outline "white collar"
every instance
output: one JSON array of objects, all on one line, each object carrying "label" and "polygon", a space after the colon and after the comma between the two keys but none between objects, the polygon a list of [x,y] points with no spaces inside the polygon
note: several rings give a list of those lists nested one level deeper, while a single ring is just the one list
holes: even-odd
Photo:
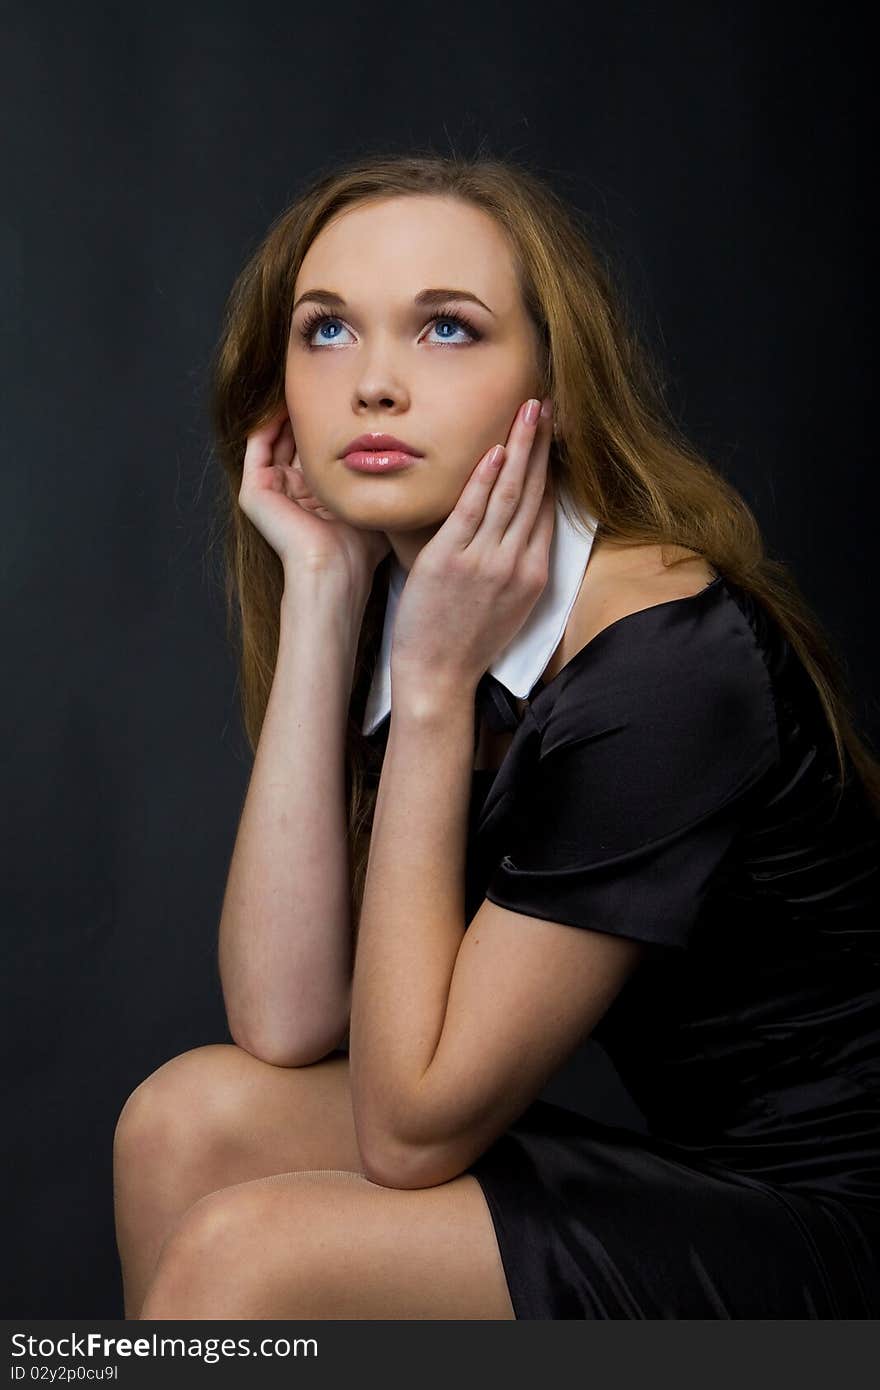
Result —
[{"label": "white collar", "polygon": [[[537,602],[512,640],[488,669],[516,698],[525,698],[529,694],[559,644],[585,572],[598,521],[590,515],[576,520],[569,516],[557,491],[554,530],[550,543],[548,581]],[[392,553],[383,632],[366,706],[362,728],[365,735],[371,734],[391,710],[390,658],[395,616],[407,573]]]}]

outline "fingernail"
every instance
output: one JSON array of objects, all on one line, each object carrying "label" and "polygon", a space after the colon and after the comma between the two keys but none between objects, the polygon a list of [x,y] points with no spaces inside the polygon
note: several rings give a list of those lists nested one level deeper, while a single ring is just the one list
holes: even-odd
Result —
[{"label": "fingernail", "polygon": [[548,420],[552,414],[552,402],[549,396],[544,399],[541,409],[541,417]]},{"label": "fingernail", "polygon": [[524,422],[531,425],[537,421],[540,411],[540,402],[536,399],[530,399],[527,403],[524,413]]}]

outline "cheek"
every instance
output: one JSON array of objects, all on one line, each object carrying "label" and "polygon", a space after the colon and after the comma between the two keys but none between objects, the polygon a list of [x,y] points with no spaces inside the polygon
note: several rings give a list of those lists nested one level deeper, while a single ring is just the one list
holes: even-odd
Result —
[{"label": "cheek", "polygon": [[524,401],[535,393],[535,381],[532,373],[519,369],[500,379],[496,376],[480,394],[480,412],[484,427],[493,437],[487,443],[505,443],[518,411]]}]

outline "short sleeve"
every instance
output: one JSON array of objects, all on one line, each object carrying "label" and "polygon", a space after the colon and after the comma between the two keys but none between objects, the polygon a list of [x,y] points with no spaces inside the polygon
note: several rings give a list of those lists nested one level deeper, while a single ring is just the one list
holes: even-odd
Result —
[{"label": "short sleeve", "polygon": [[513,792],[507,850],[489,878],[484,895],[495,904],[526,915],[629,937],[660,947],[687,949],[721,865],[751,811],[752,794],[765,774],[778,763],[779,747],[771,679],[751,626],[730,597],[709,605],[673,602],[644,610],[605,630],[564,669],[542,695],[554,694],[531,765],[525,768]]}]

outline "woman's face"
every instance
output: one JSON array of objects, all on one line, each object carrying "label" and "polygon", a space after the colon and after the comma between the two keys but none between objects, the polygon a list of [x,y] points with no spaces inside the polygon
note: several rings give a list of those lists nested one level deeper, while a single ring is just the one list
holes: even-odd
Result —
[{"label": "woman's face", "polygon": [[[493,218],[476,207],[445,195],[393,196],[346,210],[322,229],[308,249],[296,279],[285,375],[285,398],[305,479],[312,494],[339,518],[355,526],[385,531],[401,563],[408,569],[420,549],[448,516],[479,459],[495,443],[505,443],[519,405],[539,392],[538,333],[525,312],[506,239]],[[380,474],[353,471],[344,461],[343,453],[352,437],[373,431],[396,435],[423,455],[402,470]],[[333,305],[309,300],[308,292],[321,289],[341,296]],[[417,295],[436,289],[455,291],[429,303],[415,303]],[[448,316],[463,313],[470,328]],[[463,291],[482,302],[460,298]]]}]

